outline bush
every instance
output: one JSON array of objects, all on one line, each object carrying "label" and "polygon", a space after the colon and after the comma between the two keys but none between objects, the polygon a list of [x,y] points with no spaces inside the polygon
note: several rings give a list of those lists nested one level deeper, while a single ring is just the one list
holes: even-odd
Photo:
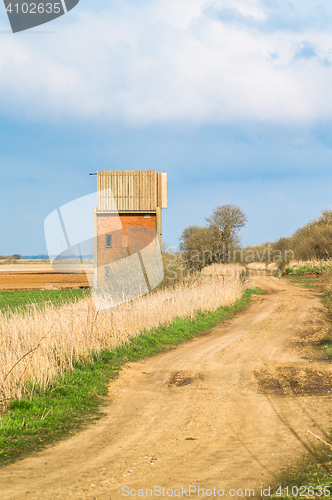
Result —
[{"label": "bush", "polygon": [[[310,222],[303,227],[298,229],[293,235],[287,238],[282,238],[273,244],[273,249],[281,251],[282,255],[285,256],[287,251],[292,251],[293,253],[294,260],[306,261],[315,260],[329,260],[332,256],[332,211],[326,210],[321,213],[319,218]],[[314,270],[310,271],[303,271],[306,272],[317,272]],[[287,262],[287,257],[284,261]]]}]

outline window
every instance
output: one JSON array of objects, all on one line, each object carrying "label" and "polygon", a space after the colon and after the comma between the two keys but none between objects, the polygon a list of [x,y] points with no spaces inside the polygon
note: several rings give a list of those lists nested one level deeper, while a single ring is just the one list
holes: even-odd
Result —
[{"label": "window", "polygon": [[106,235],[106,248],[112,248],[112,235]]}]

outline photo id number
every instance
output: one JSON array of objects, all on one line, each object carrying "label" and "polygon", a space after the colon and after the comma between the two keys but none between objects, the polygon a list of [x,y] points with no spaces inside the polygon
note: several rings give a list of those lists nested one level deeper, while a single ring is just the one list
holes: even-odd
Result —
[{"label": "photo id number", "polygon": [[45,13],[49,14],[53,13],[58,14],[61,12],[61,3],[24,3],[20,5],[18,3],[14,4],[10,3],[6,9],[7,12],[11,14],[12,12],[19,14],[19,13],[28,14],[41,14]]}]

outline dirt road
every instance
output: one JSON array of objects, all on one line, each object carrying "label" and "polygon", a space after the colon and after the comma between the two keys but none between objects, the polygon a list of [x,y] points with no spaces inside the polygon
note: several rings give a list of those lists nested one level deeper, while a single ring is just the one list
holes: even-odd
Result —
[{"label": "dirt road", "polygon": [[1,500],[14,499],[79,499],[118,500],[124,498],[145,498],[146,488],[165,487],[165,496],[180,493],[182,485],[187,495],[191,484],[191,498],[208,498],[193,492],[193,487],[223,489],[227,496],[242,498],[240,490],[254,488],[257,495],[261,485],[269,485],[281,469],[293,462],[305,450],[290,428],[294,429],[308,443],[316,440],[308,430],[322,437],[322,429],[329,426],[331,374],[330,363],[316,355],[311,344],[323,336],[326,328],[323,309],[313,291],[297,288],[282,280],[260,278],[253,284],[265,289],[269,293],[256,297],[248,310],[204,335],[167,353],[126,367],[118,380],[111,383],[110,390],[112,401],[99,422],[70,439],[0,471]]}]

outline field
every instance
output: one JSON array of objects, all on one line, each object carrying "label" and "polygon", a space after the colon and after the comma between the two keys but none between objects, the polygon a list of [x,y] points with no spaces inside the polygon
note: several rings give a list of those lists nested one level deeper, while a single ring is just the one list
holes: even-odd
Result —
[{"label": "field", "polygon": [[69,302],[74,302],[90,296],[90,288],[85,288],[83,289],[79,288],[78,289],[44,290],[45,289],[33,290],[12,290],[0,291],[0,312],[5,314],[9,313],[33,311],[42,311],[47,305],[60,306]]},{"label": "field", "polygon": [[0,290],[48,290],[80,288],[89,288],[89,283],[86,274],[76,273],[59,273],[53,270],[50,264],[42,261],[36,262],[22,260],[14,264],[0,264]]}]

